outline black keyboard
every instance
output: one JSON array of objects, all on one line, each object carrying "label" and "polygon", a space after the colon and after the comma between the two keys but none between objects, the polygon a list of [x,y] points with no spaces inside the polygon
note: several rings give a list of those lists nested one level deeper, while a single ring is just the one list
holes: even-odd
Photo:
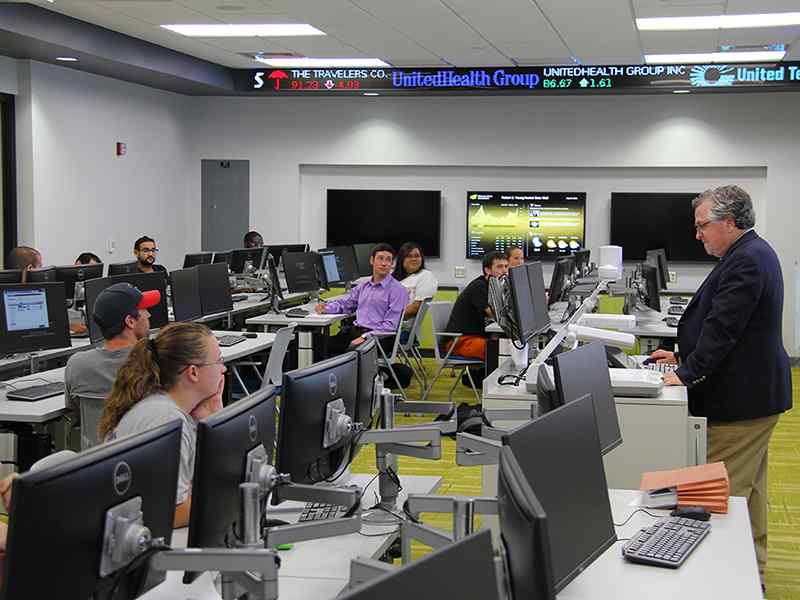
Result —
[{"label": "black keyboard", "polygon": [[300,318],[310,315],[309,311],[301,308],[293,308],[285,312],[286,317]]},{"label": "black keyboard", "polygon": [[309,301],[310,297],[306,294],[302,294],[292,298],[279,299],[278,306],[279,310],[284,310],[293,307],[299,306],[305,304]]},{"label": "black keyboard", "polygon": [[232,295],[231,299],[234,303],[248,300],[248,295],[246,294],[235,294],[237,295]]},{"label": "black keyboard", "polygon": [[682,306],[674,305],[673,305],[668,308],[668,315],[681,315],[684,313],[684,309]]},{"label": "black keyboard", "polygon": [[333,519],[343,517],[347,511],[346,507],[340,505],[314,502],[308,502],[304,507],[297,522],[303,522],[323,520]]},{"label": "black keyboard", "polygon": [[686,298],[681,297],[677,296],[673,296],[669,298],[669,300],[670,304],[675,305],[684,305],[688,304],[688,299]]},{"label": "black keyboard", "polygon": [[236,335],[224,335],[220,336],[216,336],[220,347],[229,347],[234,345],[245,341],[247,339],[245,337]]},{"label": "black keyboard", "polygon": [[642,529],[627,542],[622,550],[623,555],[627,560],[638,563],[671,568],[678,568],[711,530],[711,526],[708,522],[678,517],[669,517],[657,520],[652,526]]},{"label": "black keyboard", "polygon": [[55,382],[32,386],[20,389],[9,391],[6,395],[7,400],[14,401],[21,401],[30,402],[37,401],[64,394],[65,390],[65,385],[63,381],[61,382]]}]

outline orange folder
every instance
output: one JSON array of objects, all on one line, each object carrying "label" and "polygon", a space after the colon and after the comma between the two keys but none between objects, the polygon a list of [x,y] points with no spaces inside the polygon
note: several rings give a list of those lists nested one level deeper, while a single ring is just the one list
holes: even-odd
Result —
[{"label": "orange folder", "polygon": [[651,491],[666,488],[675,488],[678,506],[702,506],[711,512],[728,513],[728,500],[730,493],[730,484],[726,468],[723,462],[709,464],[664,471],[648,472],[643,474],[640,486],[641,491]]}]

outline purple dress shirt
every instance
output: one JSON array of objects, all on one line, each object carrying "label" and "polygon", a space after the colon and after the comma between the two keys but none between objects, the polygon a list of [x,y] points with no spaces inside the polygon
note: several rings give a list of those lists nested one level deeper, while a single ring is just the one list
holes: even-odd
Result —
[{"label": "purple dress shirt", "polygon": [[408,301],[408,293],[404,286],[389,275],[378,284],[373,284],[371,278],[355,287],[343,298],[325,303],[325,313],[348,314],[356,313],[356,325],[375,331],[388,332],[393,332],[397,330],[405,307]]}]

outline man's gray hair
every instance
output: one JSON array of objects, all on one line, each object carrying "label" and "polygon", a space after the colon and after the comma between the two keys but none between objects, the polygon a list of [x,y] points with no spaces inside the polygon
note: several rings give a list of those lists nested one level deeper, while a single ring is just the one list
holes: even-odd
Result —
[{"label": "man's gray hair", "polygon": [[704,191],[692,201],[693,210],[703,202],[710,201],[709,217],[715,220],[720,220],[730,217],[734,221],[737,228],[746,230],[755,226],[755,215],[751,198],[747,192],[738,186],[734,185],[727,185]]}]

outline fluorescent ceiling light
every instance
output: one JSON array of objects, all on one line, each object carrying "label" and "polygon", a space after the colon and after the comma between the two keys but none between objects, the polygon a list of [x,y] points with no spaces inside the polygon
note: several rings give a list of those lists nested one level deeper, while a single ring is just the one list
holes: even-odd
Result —
[{"label": "fluorescent ceiling light", "polygon": [[678,94],[689,94],[690,92],[690,90],[673,90],[673,92],[671,93]]},{"label": "fluorescent ceiling light", "polygon": [[64,56],[62,57],[56,57],[56,60],[66,62],[74,62],[78,61],[78,59],[74,57],[68,57]]},{"label": "fluorescent ceiling light", "polygon": [[648,64],[688,64],[699,63],[697,64],[768,62],[776,62],[782,60],[786,52],[784,51],[766,51],[762,52],[725,52],[703,53],[679,54],[651,54],[645,55],[645,62]]},{"label": "fluorescent ceiling light", "polygon": [[380,94],[376,92],[366,92],[362,94],[365,96],[379,96]]},{"label": "fluorescent ceiling light", "polygon": [[170,25],[161,25],[161,27],[189,37],[273,37],[296,36],[319,36],[327,34],[307,24],[172,24]]},{"label": "fluorescent ceiling light", "polygon": [[280,58],[256,57],[255,60],[273,67],[280,68],[315,68],[334,67],[338,68],[357,67],[376,67],[389,68],[391,65],[377,58]]},{"label": "fluorescent ceiling light", "polygon": [[684,17],[671,17],[639,18],[635,20],[639,30],[644,31],[704,30],[777,27],[800,25],[800,12],[787,13],[752,14],[744,15],[723,15]]}]

